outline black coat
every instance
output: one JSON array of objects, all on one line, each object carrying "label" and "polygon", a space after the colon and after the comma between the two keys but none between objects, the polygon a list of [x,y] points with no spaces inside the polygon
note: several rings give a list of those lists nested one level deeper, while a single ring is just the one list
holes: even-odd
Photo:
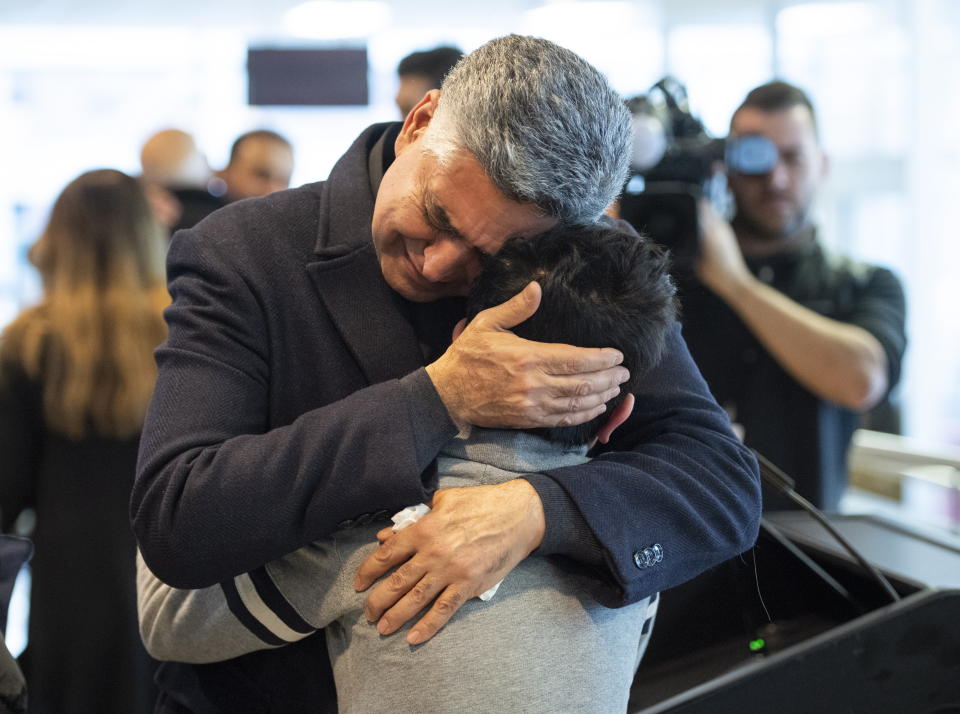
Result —
[{"label": "black coat", "polygon": [[[173,305],[168,311],[169,339],[158,352],[159,380],[145,428],[132,504],[133,523],[146,562],[159,577],[177,587],[203,587],[264,564],[375,510],[394,510],[428,499],[432,459],[456,432],[434,390],[423,388],[425,359],[413,326],[380,272],[369,231],[374,199],[367,154],[386,127],[379,125],[365,131],[335,167],[328,181],[227,207],[173,239],[168,266]],[[676,330],[665,359],[639,386],[635,412],[607,453],[584,465],[546,473],[561,498],[569,499],[601,545],[606,566],[604,600],[621,605],[682,582],[753,545],[759,522],[759,486],[754,459],[731,434],[725,413],[712,400]],[[209,692],[228,676],[264,689],[261,706],[295,710],[294,696],[312,700],[317,690],[290,694],[321,669],[322,640],[313,636],[293,647],[256,653],[223,665],[207,665],[171,679],[181,683],[200,674],[200,689]],[[663,561],[644,568],[643,549],[660,543]]]},{"label": "black coat", "polygon": [[49,429],[43,416],[41,382],[26,376],[19,364],[0,364],[0,509],[5,530],[25,507],[36,511],[29,622],[29,645],[20,660],[29,686],[30,712],[130,714],[149,711],[156,692],[151,680],[155,663],[149,659],[138,635],[135,590],[135,542],[126,514],[136,464],[137,438],[122,440],[91,438],[73,441]]}]

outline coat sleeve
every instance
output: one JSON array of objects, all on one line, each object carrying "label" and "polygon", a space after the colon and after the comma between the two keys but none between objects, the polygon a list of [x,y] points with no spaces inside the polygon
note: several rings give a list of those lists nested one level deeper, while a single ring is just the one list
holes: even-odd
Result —
[{"label": "coat sleeve", "polygon": [[894,273],[884,268],[874,268],[869,270],[856,301],[849,314],[840,316],[843,321],[863,328],[879,341],[886,355],[888,374],[888,392],[896,386],[900,378],[902,361],[907,345],[907,339],[905,327],[906,315],[906,301],[902,285]]},{"label": "coat sleeve", "polygon": [[[245,270],[253,270],[234,256],[227,230],[214,220],[220,231],[183,231],[174,238],[168,258],[168,282],[173,302],[164,315],[170,328],[167,341],[157,350],[158,381],[145,421],[131,503],[131,520],[145,562],[160,579],[179,588],[202,588],[254,569],[333,532],[346,521],[368,518],[373,510],[393,511],[428,498],[420,477],[441,447],[456,431],[424,370],[364,388],[342,399],[308,411],[281,427],[269,423],[271,382],[268,337],[271,327],[264,305]],[[315,369],[337,369],[337,365],[318,364]]]},{"label": "coat sleeve", "polygon": [[[715,402],[692,360],[677,327],[671,336],[668,350],[660,365],[646,375],[636,393],[636,406],[630,420],[617,431],[605,451],[586,464],[548,471],[543,474],[560,486],[586,522],[601,547],[603,573],[597,589],[597,599],[610,606],[624,605],[684,582],[753,546],[758,533],[761,505],[759,474],[755,457],[732,433],[727,415]],[[576,550],[576,543],[565,546]]]}]

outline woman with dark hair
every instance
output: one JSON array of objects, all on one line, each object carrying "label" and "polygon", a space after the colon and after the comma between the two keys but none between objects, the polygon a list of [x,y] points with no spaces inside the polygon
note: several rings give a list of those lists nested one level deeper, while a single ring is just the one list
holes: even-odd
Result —
[{"label": "woman with dark hair", "polygon": [[35,509],[36,519],[28,648],[22,658],[27,679],[31,712],[148,712],[154,697],[150,684],[152,667],[138,638],[135,597],[135,542],[128,523],[128,500],[134,474],[139,434],[156,375],[152,351],[166,336],[161,311],[169,301],[163,274],[163,236],[138,181],[118,171],[100,170],[83,173],[65,188],[55,203],[46,230],[30,250],[30,258],[43,278],[41,303],[22,312],[4,332],[0,347],[0,518],[6,531],[25,508]]}]

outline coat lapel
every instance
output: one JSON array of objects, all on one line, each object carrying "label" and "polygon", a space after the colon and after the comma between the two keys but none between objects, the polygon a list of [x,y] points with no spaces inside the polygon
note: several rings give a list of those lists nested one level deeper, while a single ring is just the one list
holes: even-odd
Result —
[{"label": "coat lapel", "polygon": [[384,279],[374,250],[370,228],[375,200],[371,183],[368,159],[371,150],[391,124],[380,124],[368,128],[337,163],[322,188],[319,209],[316,261],[307,264],[306,268],[334,324],[369,382],[373,384],[403,376],[423,366],[425,361],[414,329],[399,307],[398,298]]},{"label": "coat lapel", "polygon": [[418,340],[412,326],[399,308],[395,295],[384,279],[371,244],[339,257],[308,264],[307,268],[319,295],[338,331],[370,384],[374,384],[403,376],[423,366],[424,360]]}]

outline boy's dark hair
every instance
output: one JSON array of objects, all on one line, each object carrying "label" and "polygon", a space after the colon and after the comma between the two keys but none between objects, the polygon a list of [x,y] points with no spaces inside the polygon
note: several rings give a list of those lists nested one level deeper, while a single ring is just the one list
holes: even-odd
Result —
[{"label": "boy's dark hair", "polygon": [[775,80],[759,86],[750,91],[735,112],[734,117],[741,109],[752,108],[767,112],[777,112],[791,109],[796,106],[804,106],[809,110],[813,125],[816,131],[816,114],[812,102],[807,94],[801,88],[780,80]]},{"label": "boy's dark hair", "polygon": [[411,53],[400,61],[397,71],[398,76],[413,75],[425,77],[431,81],[433,88],[440,88],[444,78],[450,70],[464,55],[460,49],[452,46],[440,46],[433,49]]},{"label": "boy's dark hair", "polygon": [[609,402],[607,412],[584,424],[531,430],[552,441],[570,445],[582,445],[594,438],[614,407],[634,388],[644,372],[658,363],[663,355],[667,335],[676,317],[675,287],[669,275],[669,260],[666,251],[648,240],[610,226],[598,225],[584,228],[556,228],[534,237],[510,239],[495,256],[485,256],[482,272],[473,285],[467,301],[467,320],[483,310],[501,304],[521,291],[529,282],[536,280],[542,288],[542,301],[535,315],[512,329],[518,336],[537,342],[558,342],[585,347],[615,347],[624,354],[623,364],[630,372],[632,378],[621,386],[621,394]]}]

